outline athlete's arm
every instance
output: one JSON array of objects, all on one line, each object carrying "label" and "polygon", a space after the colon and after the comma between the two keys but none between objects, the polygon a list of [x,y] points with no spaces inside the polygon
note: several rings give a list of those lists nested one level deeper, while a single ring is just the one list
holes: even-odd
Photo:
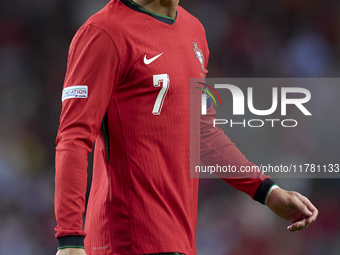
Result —
[{"label": "athlete's arm", "polygon": [[[57,220],[56,233],[59,249],[68,248],[83,248],[85,233],[82,228],[83,224],[82,218],[85,208],[85,198],[87,183],[87,158],[92,149],[95,140],[100,130],[101,123],[106,112],[113,92],[116,86],[119,67],[118,53],[109,35],[97,27],[88,25],[82,27],[75,36],[70,46],[67,71],[64,84],[62,107],[59,128],[56,141],[56,154],[55,165],[56,169],[55,178],[55,215]],[[66,252],[79,252],[73,254],[85,254],[80,250],[66,249],[58,254],[72,254]]]},{"label": "athlete's arm", "polygon": [[[235,178],[235,175],[230,178],[222,178],[230,185],[250,195],[253,199],[265,204],[275,213],[279,216],[293,223],[287,229],[293,232],[304,228],[316,220],[319,211],[315,207],[307,198],[296,192],[286,190],[273,186],[277,185],[267,176],[262,173],[239,173],[240,175],[245,174],[239,178]],[[213,165],[217,163],[221,165],[231,164],[239,167],[242,166],[256,166],[248,161],[245,157],[236,147],[224,133],[222,130],[212,126],[211,124],[216,115],[215,111],[212,106],[208,110],[206,115],[201,117],[201,162],[206,165]]]},{"label": "athlete's arm", "polygon": [[246,158],[229,138],[224,134],[223,130],[212,126],[213,121],[216,117],[216,112],[212,105],[207,109],[207,114],[201,116],[201,161],[203,165],[209,166],[213,166],[217,164],[221,166],[226,166],[231,165],[236,167],[237,171],[234,173],[216,174],[231,186],[250,195],[255,200],[264,204],[266,199],[267,192],[275,183],[271,180],[270,176],[264,175],[261,171],[253,172],[242,172],[241,167],[249,166],[250,167],[256,167],[256,165],[246,159]]}]

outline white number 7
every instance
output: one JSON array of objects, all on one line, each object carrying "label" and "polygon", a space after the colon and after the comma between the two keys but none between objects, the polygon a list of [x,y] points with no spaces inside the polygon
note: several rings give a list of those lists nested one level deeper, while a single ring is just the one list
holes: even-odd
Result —
[{"label": "white number 7", "polygon": [[170,82],[168,74],[159,74],[157,75],[153,75],[153,86],[156,87],[161,87],[161,89],[158,95],[154,105],[152,113],[155,115],[160,115],[165,97],[168,91]]}]

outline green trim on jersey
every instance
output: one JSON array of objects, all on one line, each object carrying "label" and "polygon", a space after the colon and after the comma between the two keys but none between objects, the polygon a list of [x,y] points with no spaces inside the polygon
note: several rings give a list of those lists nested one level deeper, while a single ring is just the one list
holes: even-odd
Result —
[{"label": "green trim on jersey", "polygon": [[83,246],[79,246],[69,245],[67,246],[62,246],[57,248],[57,250],[59,250],[69,248],[79,248],[84,249],[84,247]]},{"label": "green trim on jersey", "polygon": [[262,204],[266,205],[266,203],[265,203],[267,199],[268,195],[268,194],[270,190],[273,186],[279,186],[275,183],[271,185],[267,191],[263,201],[262,200]]},{"label": "green trim on jersey", "polygon": [[127,0],[128,2],[140,10],[140,11],[150,15],[160,17],[168,20],[172,22],[169,24],[173,24],[176,21],[177,17],[177,12],[176,10],[175,18],[173,18],[163,15],[156,13],[153,12],[145,9],[136,3],[131,0]]}]

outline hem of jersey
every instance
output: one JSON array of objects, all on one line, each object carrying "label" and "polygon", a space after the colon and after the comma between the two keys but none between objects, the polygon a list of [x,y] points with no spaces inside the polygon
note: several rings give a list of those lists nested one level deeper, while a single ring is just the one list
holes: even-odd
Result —
[{"label": "hem of jersey", "polygon": [[[179,252],[172,253],[164,252],[166,253],[160,252],[162,253],[133,253],[130,255],[141,255],[139,254],[144,255],[197,255],[197,253],[177,253]],[[116,252],[110,252],[108,253],[102,253],[99,255],[124,255],[129,254],[131,253],[122,252],[124,253]],[[93,253],[88,254],[90,255]]]},{"label": "hem of jersey", "polygon": [[145,14],[150,16],[158,20],[167,24],[172,25],[174,24],[177,18],[177,12],[176,10],[175,18],[173,18],[156,13],[150,11],[145,9],[136,3],[130,0],[120,0],[121,2],[131,9]]},{"label": "hem of jersey", "polygon": [[146,255],[184,255],[186,254],[176,252],[172,252],[170,253],[159,253],[145,254]]},{"label": "hem of jersey", "polygon": [[[178,252],[170,252],[169,253],[169,249],[165,249],[168,250],[168,251],[146,251],[142,249],[138,251],[129,251],[128,255],[129,254],[134,255],[140,254],[145,255],[185,255],[197,255],[197,252],[191,250],[189,251],[185,251],[184,253],[183,249],[178,249],[174,248],[170,250],[181,250]],[[99,254],[102,255],[126,255],[127,253],[127,251],[119,251],[113,252],[108,251],[104,252]],[[161,245],[158,247],[165,247]],[[165,245],[168,246],[170,245]],[[157,247],[159,246],[155,246]],[[91,252],[90,254],[92,254]]]},{"label": "hem of jersey", "polygon": [[190,248],[185,248],[185,246],[173,245],[167,245],[163,244],[165,245],[148,245],[143,249],[141,249],[137,251],[136,249],[132,249],[132,253],[135,254],[153,255],[160,254],[178,254],[193,255],[197,255],[197,251]]}]

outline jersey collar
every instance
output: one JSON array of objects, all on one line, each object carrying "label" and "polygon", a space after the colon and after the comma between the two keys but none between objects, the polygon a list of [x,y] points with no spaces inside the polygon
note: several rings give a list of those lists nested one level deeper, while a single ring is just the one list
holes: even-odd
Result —
[{"label": "jersey collar", "polygon": [[131,9],[148,15],[164,23],[172,25],[176,21],[177,15],[177,11],[174,19],[169,17],[152,12],[145,9],[131,0],[120,0],[121,2]]}]

